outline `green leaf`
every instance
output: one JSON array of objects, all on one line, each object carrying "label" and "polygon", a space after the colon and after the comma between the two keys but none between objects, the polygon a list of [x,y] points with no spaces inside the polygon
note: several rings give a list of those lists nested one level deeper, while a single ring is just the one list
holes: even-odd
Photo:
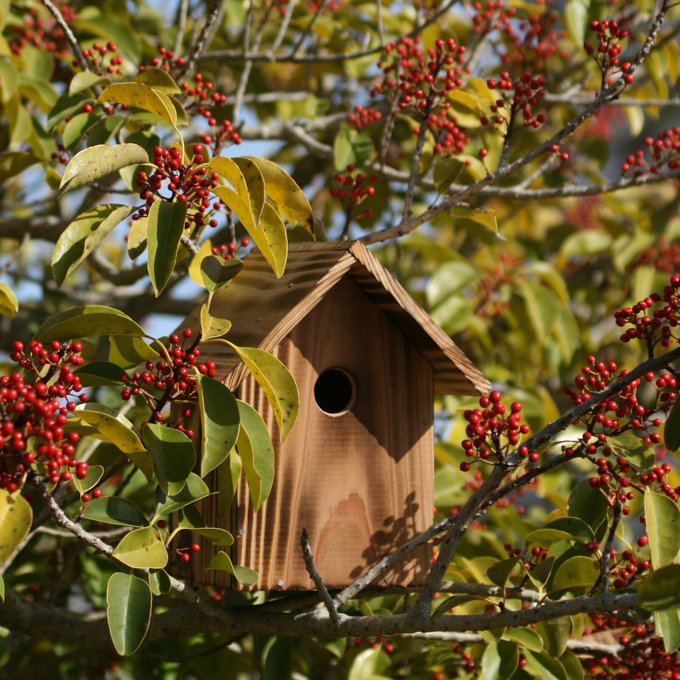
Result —
[{"label": "green leaf", "polygon": [[66,124],[62,133],[62,142],[67,149],[78,145],[83,139],[88,129],[98,121],[98,116],[94,113],[79,113],[69,120]]},{"label": "green leaf", "polygon": [[354,659],[352,663],[347,676],[347,680],[368,680],[373,677],[382,675],[388,671],[391,665],[390,657],[379,647],[374,649],[366,649],[359,653]]},{"label": "green leaf", "polygon": [[433,178],[436,191],[440,194],[444,194],[454,182],[458,179],[465,167],[465,163],[458,158],[448,157],[443,158],[439,158],[436,162],[433,169]]},{"label": "green leaf", "polygon": [[12,556],[17,548],[28,534],[31,527],[33,516],[30,504],[18,493],[10,494],[6,489],[0,489],[0,565]]},{"label": "green leaf", "polygon": [[333,146],[333,156],[335,169],[340,172],[344,172],[348,165],[363,166],[366,162],[374,153],[374,145],[369,135],[343,124],[340,128],[336,135]]},{"label": "green leaf", "polygon": [[572,232],[564,241],[560,249],[560,255],[566,258],[595,255],[605,252],[610,252],[612,241],[612,237],[606,232],[591,230]]},{"label": "green leaf", "polygon": [[3,576],[0,573],[0,602],[4,602],[5,596],[5,585]]},{"label": "green leaf", "polygon": [[200,312],[201,332],[201,337],[203,341],[223,336],[229,331],[232,325],[229,320],[217,318],[211,315],[208,310],[208,304],[204,303],[201,308]]},{"label": "green leaf", "polygon": [[39,158],[30,153],[22,151],[5,151],[0,154],[0,182],[15,177],[28,168],[39,162]]},{"label": "green leaf", "polygon": [[179,512],[180,516],[178,528],[182,530],[188,530],[207,538],[215,545],[226,546],[232,545],[234,541],[233,535],[227,530],[220,528],[206,526],[200,513],[192,506],[187,506]]},{"label": "green leaf", "polygon": [[589,18],[590,0],[568,0],[566,4],[565,13],[565,24],[569,35],[576,48],[580,50],[583,46],[589,22]]},{"label": "green leaf", "polygon": [[216,469],[217,477],[218,498],[217,509],[217,520],[226,517],[231,507],[237,488],[242,469],[242,462],[236,450],[232,450],[227,459]]},{"label": "green leaf", "polygon": [[156,199],[149,209],[147,220],[148,260],[148,272],[157,298],[168,281],[174,269],[185,222],[187,207],[186,202],[170,202]]},{"label": "green leaf", "polygon": [[235,444],[239,433],[239,410],[234,396],[224,384],[212,378],[202,375],[196,370],[197,386],[201,424],[202,455],[201,462],[201,477],[205,477],[209,472],[217,467],[224,461]]},{"label": "green leaf", "polygon": [[189,475],[193,469],[196,461],[196,454],[191,440],[182,432],[177,429],[153,423],[146,423],[142,431],[142,439],[153,461],[153,466],[159,486],[166,495],[174,496],[178,494],[184,486]]},{"label": "green leaf", "polygon": [[670,654],[676,651],[680,646],[680,609],[670,609],[662,611],[657,611],[653,613],[655,634],[661,637],[664,641],[664,645],[666,652]]},{"label": "green leaf", "polygon": [[146,635],[151,617],[152,597],[148,584],[143,580],[133,575],[118,572],[112,574],[108,582],[106,593],[107,607],[107,620],[112,642],[117,652],[122,656],[128,656],[134,653],[141,645]]},{"label": "green leaf", "polygon": [[290,638],[282,636],[274,636],[269,639],[266,644],[262,653],[262,667],[263,669],[262,680],[292,680],[292,676],[294,653],[295,648]]},{"label": "green leaf", "polygon": [[135,526],[144,527],[148,525],[145,515],[137,506],[127,499],[115,496],[109,497],[102,497],[94,499],[87,504],[83,513],[84,518],[92,521],[124,526]]},{"label": "green leaf", "polygon": [[188,475],[186,484],[179,493],[173,496],[169,496],[163,493],[159,486],[156,489],[155,497],[156,507],[156,512],[152,524],[156,521],[159,516],[169,514],[194,503],[210,494],[210,490],[200,477],[193,472]]},{"label": "green leaf", "polygon": [[567,649],[559,658],[560,662],[565,669],[567,676],[570,680],[584,680],[584,670],[580,660],[574,653]]},{"label": "green leaf", "polygon": [[542,651],[544,647],[542,637],[534,630],[530,628],[512,628],[504,632],[503,637],[516,642],[521,646],[536,652]]},{"label": "green leaf", "polygon": [[135,164],[148,162],[149,158],[147,153],[142,147],[135,144],[124,143],[111,146],[103,144],[93,146],[83,150],[74,156],[67,165],[59,187],[59,194],[85,186],[106,176],[124,167]]},{"label": "green leaf", "polygon": [[634,435],[620,435],[615,437],[607,437],[607,444],[617,456],[624,458],[629,463],[637,470],[641,472],[647,472],[654,466],[656,458],[655,452],[653,448],[639,437]]},{"label": "green leaf", "polygon": [[491,582],[499,586],[504,586],[507,584],[508,580],[520,561],[518,557],[497,561],[487,569],[487,575]]},{"label": "green leaf", "polygon": [[670,451],[677,451],[680,447],[680,400],[676,399],[665,422],[664,429],[664,446]]},{"label": "green leaf", "polygon": [[56,282],[59,286],[85,259],[94,249],[121,221],[125,219],[135,210],[135,206],[128,206],[111,204],[97,206],[77,216],[61,234],[55,246],[52,256],[52,268]]},{"label": "green leaf", "polygon": [[131,422],[115,409],[94,403],[80,404],[73,413],[73,418],[91,426],[95,430],[87,433],[94,438],[113,444],[137,466],[150,482],[153,475],[153,464],[151,458],[134,430]]},{"label": "green leaf", "polygon": [[497,680],[506,680],[512,677],[517,667],[519,659],[519,651],[517,645],[513,642],[505,640],[501,640],[488,644],[482,658],[481,669],[483,678],[493,678]]},{"label": "green leaf", "polygon": [[201,278],[201,284],[211,293],[223,286],[237,275],[243,267],[243,262],[237,259],[225,260],[213,255],[209,255],[202,259],[199,266],[199,270]]},{"label": "green leaf", "polygon": [[177,124],[177,113],[170,99],[166,94],[140,82],[129,82],[125,83],[115,83],[107,87],[98,97],[99,102],[111,102],[125,105],[151,112],[175,128]]},{"label": "green leaf", "polygon": [[243,465],[243,469],[248,485],[254,509],[259,510],[269,494],[273,485],[275,456],[269,433],[265,424],[259,413],[245,402],[238,400],[238,406],[240,421],[240,429],[236,446]]},{"label": "green leaf", "polygon": [[571,618],[567,616],[557,618],[539,622],[536,627],[544,642],[546,651],[553,657],[560,657],[566,649],[568,641],[573,630],[573,624]]},{"label": "green leaf", "polygon": [[589,591],[594,586],[598,579],[600,574],[600,570],[598,565],[593,558],[583,556],[576,556],[566,560],[560,565],[555,573],[551,586],[551,593],[558,593],[564,591],[568,591],[578,594],[583,594]]},{"label": "green leaf", "polygon": [[262,158],[250,156],[244,156],[247,160],[251,161],[259,170],[264,180],[266,195],[270,198],[276,209],[290,225],[295,226],[298,222],[309,233],[314,237],[314,219],[311,206],[299,186],[282,168],[272,161]]},{"label": "green leaf", "polygon": [[680,509],[675,501],[660,493],[655,492],[646,487],[644,495],[644,508],[646,519],[646,528],[649,539],[652,566],[655,570],[667,565],[674,561],[680,551]]},{"label": "green leaf", "polygon": [[583,520],[577,517],[563,517],[549,523],[544,527],[528,533],[525,538],[526,545],[537,544],[543,544],[550,543],[561,540],[572,540],[584,543],[594,540],[595,537],[591,527]]},{"label": "green leaf", "polygon": [[230,343],[247,367],[265,395],[272,409],[279,428],[281,442],[285,439],[293,426],[299,410],[299,397],[297,387],[291,374],[282,362],[272,355],[257,348],[239,347]]},{"label": "green leaf", "polygon": [[0,282],[0,314],[11,318],[15,316],[19,307],[18,300],[9,286],[3,282]]},{"label": "green leaf", "polygon": [[471,210],[466,208],[459,208],[455,207],[448,210],[449,214],[458,219],[468,220],[480,225],[491,231],[502,240],[506,240],[500,235],[495,211],[491,209],[481,210],[483,209],[475,209]]},{"label": "green leaf", "polygon": [[52,108],[49,112],[46,124],[46,128],[48,132],[53,132],[57,125],[69,117],[75,115],[81,111],[84,104],[91,100],[90,96],[82,91],[74,94],[64,93],[58,97]]},{"label": "green leaf", "polygon": [[145,250],[147,242],[148,222],[148,217],[144,216],[136,220],[133,220],[128,237],[127,243],[128,253],[131,259],[134,259],[140,255]]},{"label": "green leaf", "polygon": [[[160,355],[153,347],[148,344],[139,336],[121,335],[110,336],[109,361],[123,369],[126,369],[138,366],[140,363],[148,361],[156,361]],[[119,369],[119,377],[121,372]]]},{"label": "green leaf", "polygon": [[596,489],[590,486],[588,480],[583,480],[574,487],[569,497],[568,504],[568,512],[570,516],[577,517],[590,525],[595,532],[607,516],[608,510],[608,503],[606,498],[600,489]]},{"label": "green leaf", "polygon": [[39,328],[35,335],[36,339],[45,342],[52,340],[67,340],[92,336],[128,335],[145,336],[144,330],[134,321],[124,313],[110,307],[99,305],[87,305],[79,307],[75,307],[51,317]]},{"label": "green leaf", "polygon": [[663,610],[680,607],[680,564],[670,564],[652,572],[642,579],[637,590],[639,606],[649,611]]},{"label": "green leaf", "polygon": [[80,479],[76,476],[72,477],[72,481],[77,490],[81,495],[93,488],[98,484],[104,473],[104,467],[100,465],[94,465],[90,464],[88,468],[86,476],[82,479]]},{"label": "green leaf", "polygon": [[144,568],[155,569],[164,568],[168,561],[168,553],[163,542],[159,537],[155,528],[150,526],[132,530],[124,536],[113,551],[112,556],[132,568]]},{"label": "green leaf", "polygon": [[543,343],[551,329],[555,319],[558,305],[554,295],[550,290],[539,283],[531,280],[519,280],[516,284],[518,293],[523,299],[530,322],[536,333],[538,341]]},{"label": "green leaf", "polygon": [[165,595],[169,593],[171,589],[171,583],[167,572],[163,570],[158,570],[156,571],[151,571],[148,575],[148,580],[150,589],[153,595],[158,596]]},{"label": "green leaf", "polygon": [[101,75],[92,71],[82,71],[74,75],[69,85],[68,91],[69,95],[73,95],[100,85],[109,84],[111,81],[110,77]]},{"label": "green leaf", "polygon": [[0,100],[4,105],[13,97],[17,89],[19,81],[19,75],[14,65],[4,55],[0,59]]},{"label": "green leaf", "polygon": [[528,649],[524,649],[523,653],[526,660],[526,670],[534,676],[543,680],[570,680],[564,668],[558,659],[554,658],[546,652],[534,652]]},{"label": "green leaf", "polygon": [[258,579],[257,572],[246,567],[233,565],[232,561],[228,554],[223,551],[219,551],[212,559],[207,569],[212,570],[217,570],[226,572],[232,575],[241,585],[248,586],[256,584]]}]

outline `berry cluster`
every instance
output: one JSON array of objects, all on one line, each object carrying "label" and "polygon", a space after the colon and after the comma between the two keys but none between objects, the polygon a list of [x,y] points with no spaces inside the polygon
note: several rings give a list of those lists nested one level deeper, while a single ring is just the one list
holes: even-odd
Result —
[{"label": "berry cluster", "polygon": [[204,225],[217,226],[217,221],[211,217],[213,206],[210,199],[212,189],[216,188],[219,175],[209,170],[205,163],[204,146],[198,143],[193,145],[193,157],[191,163],[187,164],[182,161],[180,150],[176,146],[168,150],[157,146],[154,150],[154,164],[156,168],[149,176],[144,170],[138,173],[136,183],[140,190],[140,198],[147,203],[131,216],[134,221],[148,214],[149,208],[155,200],[176,201],[187,203],[187,216],[184,228],[199,231]]},{"label": "berry cluster", "polygon": [[476,285],[479,297],[475,313],[486,317],[500,316],[510,305],[510,286],[516,275],[515,269],[522,263],[507,252],[500,252],[497,263],[479,279]]},{"label": "berry cluster", "polygon": [[671,274],[680,268],[680,248],[677,243],[670,242],[666,236],[661,236],[653,245],[646,249],[632,262],[630,266],[633,270],[642,266],[651,266],[657,271]]},{"label": "berry cluster", "polygon": [[354,111],[348,114],[347,121],[351,125],[356,129],[359,130],[377,121],[381,120],[382,116],[381,112],[376,109],[368,107],[364,107],[360,105],[356,105]]},{"label": "berry cluster", "polygon": [[[610,571],[610,575],[613,579],[612,586],[618,590],[629,587],[634,580],[650,569],[650,561],[646,559],[640,559],[630,550],[624,550],[619,557],[615,549],[612,549],[611,556],[615,560]],[[638,539],[641,548],[645,546],[648,539],[645,535]]]},{"label": "berry cluster", "polygon": [[[152,413],[151,422],[163,422],[165,418],[163,411],[168,403],[178,401],[195,402],[197,398],[196,387],[197,383],[193,370],[194,366],[203,376],[216,377],[216,365],[213,361],[199,362],[199,340],[193,341],[187,349],[183,347],[185,341],[190,340],[193,335],[191,329],[184,329],[181,339],[178,334],[172,334],[169,338],[169,345],[166,358],[155,361],[148,361],[145,366],[145,370],[129,375],[125,372],[121,377],[121,381],[126,385],[121,391],[121,396],[124,401],[128,401],[134,396],[142,396]],[[178,430],[183,431],[191,438],[194,434],[193,430],[187,429],[181,424],[174,424]],[[182,412],[182,418],[189,418],[191,414],[191,407]]]},{"label": "berry cluster", "polygon": [[[512,403],[507,415],[508,410],[501,400],[502,396],[499,391],[495,390],[488,395],[482,396],[479,400],[479,408],[466,410],[463,415],[468,424],[466,428],[466,433],[469,438],[462,442],[462,447],[467,457],[482,461],[486,461],[490,459],[494,462],[502,462],[517,446],[521,435],[527,434],[529,430],[528,425],[520,423],[521,403],[517,402]],[[528,457],[531,462],[538,462],[538,456],[537,452],[530,452],[526,446],[521,446],[518,451],[523,458]],[[463,472],[470,470],[470,463],[465,461],[459,465]]]},{"label": "berry cluster", "polygon": [[[629,621],[601,615],[592,615],[594,630],[585,629],[583,633],[590,634],[596,631],[619,631],[618,640],[623,649],[615,654],[605,654],[592,657],[586,657],[581,660],[588,677],[592,680],[609,680],[616,677],[623,677],[640,680],[657,677],[671,678],[675,679],[680,678],[680,657],[677,651],[669,653],[665,650],[663,640],[656,635],[653,623],[639,623],[631,625]],[[621,628],[626,631],[621,634]]]},{"label": "berry cluster", "polygon": [[[10,36],[9,45],[13,54],[20,55],[26,45],[32,45],[46,52],[65,57],[70,54],[70,47],[63,30],[51,16],[45,18],[41,17],[37,10],[33,8],[27,8],[23,15],[24,27],[9,26]],[[71,24],[76,21],[76,10],[63,0],[55,3],[66,23]]]},{"label": "berry cluster", "polygon": [[650,354],[657,344],[667,348],[677,338],[673,333],[679,322],[680,312],[680,274],[674,274],[670,279],[669,284],[664,288],[663,295],[653,294],[632,306],[621,309],[615,313],[615,319],[617,326],[622,327],[630,325],[620,338],[624,342],[638,339],[644,342]]},{"label": "berry cluster", "polygon": [[[118,48],[115,43],[109,42],[105,45],[95,42],[90,49],[83,49],[83,55],[91,66],[93,71],[101,74],[118,75],[122,75],[123,71],[121,67],[123,60],[121,56],[117,54]],[[77,65],[76,61],[73,66]],[[108,58],[108,66],[106,61]]]},{"label": "berry cluster", "polygon": [[628,155],[621,167],[622,176],[629,173],[635,176],[650,174],[655,175],[665,168],[672,170],[680,169],[680,125],[667,129],[658,134],[655,138],[649,136],[645,138],[644,143],[647,152],[639,150],[634,154]]},{"label": "berry cluster", "polygon": [[[520,114],[522,118],[522,125],[536,129],[546,121],[545,113],[534,114],[534,107],[542,100],[544,93],[545,78],[541,75],[535,75],[526,71],[517,79],[513,82],[508,71],[502,71],[499,80],[487,79],[487,86],[492,90],[498,89],[504,98],[496,101],[491,108],[492,113],[496,114],[493,120],[498,125],[504,122],[503,118],[497,114],[498,109],[505,107],[510,102],[510,122],[515,122]],[[483,116],[479,121],[484,125],[488,125],[490,121]]]},{"label": "berry cluster", "polygon": [[20,489],[29,470],[35,465],[52,484],[72,480],[73,474],[80,479],[86,477],[88,465],[75,459],[75,446],[80,438],[79,433],[64,431],[68,416],[78,404],[88,400],[88,395],[81,392],[80,379],[72,371],[83,363],[81,341],[63,344],[54,340],[47,346],[32,340],[26,348],[22,342],[16,341],[9,357],[23,370],[0,377],[0,487],[12,492]]},{"label": "berry cluster", "polygon": [[[233,259],[236,255],[239,248],[235,241],[232,241],[227,244],[222,244],[219,246],[213,246],[211,249],[212,254],[216,256],[220,256],[225,260]],[[245,248],[250,247],[250,240],[244,237],[240,241],[240,247]]]},{"label": "berry cluster", "polygon": [[628,62],[620,63],[619,57],[623,48],[621,43],[629,37],[629,31],[625,29],[615,20],[606,20],[602,21],[592,20],[589,26],[590,30],[596,34],[597,46],[589,41],[584,41],[584,48],[587,54],[597,62],[603,74],[606,75],[610,69],[619,67],[627,84],[632,83],[633,78],[631,70],[632,64]]},{"label": "berry cluster", "polygon": [[[354,215],[356,209],[367,197],[371,197],[375,195],[375,185],[378,181],[377,176],[373,176],[367,177],[361,173],[355,173],[355,169],[353,165],[348,165],[346,169],[346,173],[339,173],[334,176],[334,181],[338,186],[331,187],[330,194],[333,198],[337,198],[342,204],[349,219]],[[373,215],[372,209],[364,209],[360,216],[366,219],[370,219]]]},{"label": "berry cluster", "polygon": [[[388,97],[396,96],[399,109],[413,113],[431,132],[435,140],[434,150],[436,154],[453,154],[463,152],[470,140],[458,126],[447,95],[462,85],[463,64],[466,47],[458,45],[452,38],[437,40],[434,47],[424,51],[419,38],[404,37],[397,41],[387,44],[384,49],[384,58],[378,64],[384,74],[383,80],[372,88],[371,96],[376,97],[382,94]],[[414,132],[419,135],[419,128]]]}]

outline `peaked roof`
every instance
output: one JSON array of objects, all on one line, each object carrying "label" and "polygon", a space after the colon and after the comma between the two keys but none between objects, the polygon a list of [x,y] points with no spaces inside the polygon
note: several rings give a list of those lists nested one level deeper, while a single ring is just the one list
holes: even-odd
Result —
[{"label": "peaked roof", "polygon": [[[327,292],[346,275],[351,277],[365,293],[420,351],[433,367],[436,394],[461,394],[486,393],[490,388],[489,382],[448,336],[390,275],[367,249],[359,242],[290,244],[285,274],[277,280],[260,252],[254,251],[245,258],[243,269],[233,281],[214,294],[210,310],[214,316],[231,320],[232,326],[227,337],[237,345],[255,347],[270,351],[322,300]],[[222,342],[208,342],[201,347],[201,358],[214,360],[218,367],[218,378],[225,380],[232,390],[236,387],[244,373],[235,353]],[[182,326],[200,331],[200,307],[191,313]]]}]

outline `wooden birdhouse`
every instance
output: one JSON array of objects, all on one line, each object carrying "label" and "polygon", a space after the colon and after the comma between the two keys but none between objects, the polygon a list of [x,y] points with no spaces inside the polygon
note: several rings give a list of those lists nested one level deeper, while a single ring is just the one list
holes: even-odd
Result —
[{"label": "wooden birdhouse", "polygon": [[[207,522],[230,530],[235,538],[231,553],[232,562],[256,570],[259,576],[255,589],[314,589],[304,563],[300,546],[301,531],[306,529],[318,570],[328,588],[346,587],[376,561],[431,526],[433,502],[433,403],[435,395],[486,393],[490,384],[455,344],[411,298],[361,243],[291,244],[285,275],[276,280],[261,254],[249,254],[239,275],[214,297],[210,312],[233,323],[228,338],[237,345],[258,347],[276,355],[291,371],[301,395],[297,422],[283,444],[279,443],[273,415],[257,384],[223,343],[208,343],[202,347],[202,359],[212,359],[218,365],[218,375],[236,395],[257,409],[271,429],[276,455],[273,491],[261,509],[254,513],[245,483],[239,484],[229,517],[216,524],[211,506],[202,508]],[[410,586],[419,585],[430,564],[431,546],[424,546],[396,567],[380,584]],[[230,585],[226,573],[210,571],[196,574],[197,580],[214,585]],[[198,310],[186,322],[198,330]],[[210,560],[206,545],[203,566]]]}]

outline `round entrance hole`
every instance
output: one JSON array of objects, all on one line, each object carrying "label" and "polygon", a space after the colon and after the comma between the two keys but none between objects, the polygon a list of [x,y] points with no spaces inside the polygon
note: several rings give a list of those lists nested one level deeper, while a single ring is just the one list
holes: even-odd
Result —
[{"label": "round entrance hole", "polygon": [[338,416],[347,412],[353,404],[355,399],[355,384],[351,375],[341,368],[331,368],[321,373],[314,384],[314,395],[317,406],[326,414],[332,416]]}]

